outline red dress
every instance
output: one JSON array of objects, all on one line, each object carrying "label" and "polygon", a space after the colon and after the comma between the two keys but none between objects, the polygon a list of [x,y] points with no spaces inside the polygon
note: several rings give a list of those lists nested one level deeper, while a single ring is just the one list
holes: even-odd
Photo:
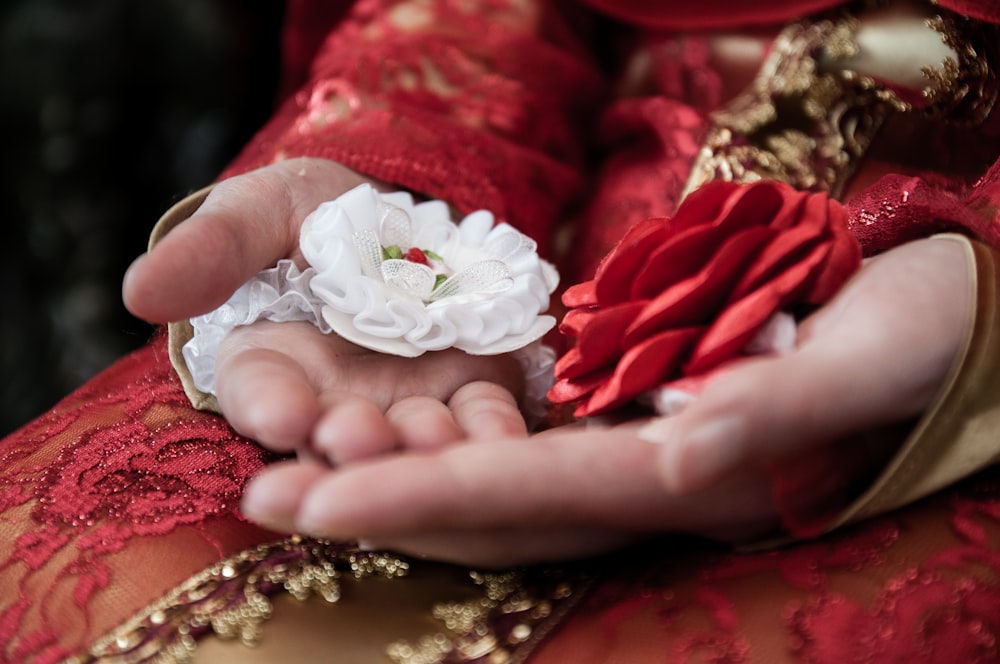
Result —
[{"label": "red dress", "polygon": [[[285,31],[286,96],[274,116],[222,176],[234,175],[291,156],[324,157],[421,194],[447,200],[463,210],[488,208],[539,240],[542,253],[558,251],[552,240],[563,225],[574,225],[579,235],[566,267],[576,280],[585,276],[632,222],[674,211],[710,123],[708,114],[726,101],[726,81],[712,60],[708,29],[771,28],[839,3],[832,0],[769,1],[703,0],[697,3],[588,2],[594,9],[484,0],[473,14],[462,1],[427,2],[420,31],[400,29],[386,0],[330,3],[290,0]],[[557,620],[544,616],[547,632],[514,653],[538,662],[767,661],[996,661],[1000,654],[1000,474],[991,469],[915,505],[808,542],[752,553],[735,553],[678,536],[563,573],[579,591]],[[190,408],[160,337],[123,359],[0,444],[0,662],[54,662],[80,653],[162,596],[219,561],[282,537],[249,523],[237,511],[242,487],[272,457],[232,431],[221,417]],[[942,217],[968,227],[961,203],[1000,154],[998,135],[947,129],[934,139],[960,139],[980,169],[958,177],[926,176],[928,202],[906,216],[885,214],[885,234],[898,239],[914,223],[926,235]],[[619,95],[620,80],[606,64],[639,42],[652,54],[650,88],[629,96]],[[996,2],[941,0],[940,5],[981,21],[1000,23]],[[887,181],[858,194],[864,202],[896,200],[903,185]],[[432,63],[442,77],[430,83],[413,78],[421,58]],[[544,587],[543,570],[529,570],[524,580]],[[492,626],[510,637],[516,628]],[[162,623],[149,613],[146,627]]]}]

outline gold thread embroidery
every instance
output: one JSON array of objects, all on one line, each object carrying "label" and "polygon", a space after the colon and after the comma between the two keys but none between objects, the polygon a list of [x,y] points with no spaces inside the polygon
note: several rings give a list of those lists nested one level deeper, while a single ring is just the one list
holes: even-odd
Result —
[{"label": "gold thread embroidery", "polygon": [[531,579],[525,577],[530,572],[483,573],[471,571],[471,579],[484,590],[484,597],[463,602],[439,603],[432,608],[432,615],[443,623],[445,631],[425,636],[414,643],[402,641],[391,644],[387,649],[388,656],[397,664],[439,664],[476,661],[485,664],[513,664],[521,661],[529,649],[521,647],[541,640],[557,619],[566,613],[582,595],[587,584],[584,578],[558,570],[534,571]]},{"label": "gold thread embroidery", "polygon": [[[211,633],[223,639],[238,639],[249,647],[257,643],[272,612],[271,596],[282,591],[301,601],[317,596],[332,604],[341,601],[341,580],[346,575],[359,579],[378,577],[390,579],[407,576],[411,564],[390,553],[361,551],[355,545],[293,536],[238,553],[197,574],[98,641],[87,652],[65,660],[64,664],[185,664],[193,658],[200,638]],[[443,623],[446,632],[425,636],[414,645],[400,642],[389,645],[386,655],[400,664],[437,664],[474,661],[495,664],[516,664],[573,607],[589,584],[585,575],[551,567],[501,573],[469,572],[471,581],[482,590],[480,596],[465,602],[442,602],[432,607],[432,615]]]},{"label": "gold thread embroidery", "polygon": [[926,67],[921,70],[930,83],[922,92],[929,105],[927,111],[932,117],[940,117],[950,122],[964,126],[977,126],[983,123],[995,107],[1000,89],[996,73],[991,65],[1000,55],[1000,49],[997,43],[1000,38],[1000,32],[993,26],[948,12],[943,12],[925,22],[929,27],[939,33],[943,42],[957,54],[957,60],[949,59],[942,64],[940,69]]},{"label": "gold thread embroidery", "polygon": [[340,580],[345,573],[359,579],[372,577],[397,578],[408,574],[409,564],[393,554],[361,551],[352,545],[292,537],[241,552],[194,576],[123,625],[95,643],[89,652],[69,659],[65,664],[88,664],[100,662],[122,664],[150,663],[163,664],[183,664],[193,657],[199,636],[211,633],[225,639],[238,639],[250,646],[259,640],[263,623],[270,617],[272,608],[269,595],[282,589],[300,601],[316,595],[331,603],[339,601],[341,594]]},{"label": "gold thread embroidery", "polygon": [[[761,178],[782,180],[802,190],[822,190],[838,198],[884,122],[891,113],[913,111],[912,105],[872,78],[847,69],[827,67],[823,64],[848,59],[859,51],[854,39],[858,21],[847,13],[819,20],[792,24],[782,31],[749,90],[712,115],[713,123],[693,168],[685,194],[713,179],[750,183]],[[944,11],[926,22],[957,55],[957,61],[948,59],[939,68],[922,69],[929,83],[921,92],[927,103],[920,112],[954,123],[973,126],[982,123],[995,107],[1000,86],[990,62],[998,58],[998,29]]]},{"label": "gold thread embroidery", "polygon": [[824,70],[822,62],[846,59],[858,52],[854,37],[857,26],[855,18],[848,16],[791,24],[781,32],[749,90],[712,115],[713,126],[696,161],[686,192],[714,179],[744,182],[766,179],[783,180],[802,190],[822,190],[838,195],[889,113],[910,109],[908,104],[870,78],[849,70]]}]

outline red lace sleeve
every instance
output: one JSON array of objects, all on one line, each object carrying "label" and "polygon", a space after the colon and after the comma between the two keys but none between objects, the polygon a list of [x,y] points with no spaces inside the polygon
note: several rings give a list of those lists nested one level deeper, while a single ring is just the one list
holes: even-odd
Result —
[{"label": "red lace sleeve", "polygon": [[486,207],[544,244],[553,218],[580,186],[580,132],[602,90],[599,75],[575,46],[567,27],[544,4],[504,2],[402,2],[398,0],[367,0],[357,3],[319,47],[307,83],[285,103],[223,175],[233,175],[284,158],[300,156],[323,157],[416,192],[447,200],[465,211]]}]

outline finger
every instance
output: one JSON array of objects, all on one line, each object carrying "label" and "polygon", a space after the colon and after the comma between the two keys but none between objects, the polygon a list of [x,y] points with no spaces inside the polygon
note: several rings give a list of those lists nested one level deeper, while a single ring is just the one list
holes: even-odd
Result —
[{"label": "finger", "polygon": [[468,438],[481,439],[527,435],[526,424],[513,394],[508,390],[494,383],[485,381],[477,381],[465,385],[457,390],[448,403],[455,421]]},{"label": "finger", "polygon": [[415,450],[428,450],[459,441],[463,438],[464,434],[448,407],[437,398],[425,396],[412,396],[400,400],[391,405],[385,414],[385,418],[394,431],[396,439],[405,448]]},{"label": "finger", "polygon": [[320,394],[320,402],[323,412],[313,431],[312,440],[313,448],[320,453],[333,465],[345,463],[388,452],[396,447],[396,434],[378,406],[369,399],[346,392],[327,392]]},{"label": "finger", "polygon": [[833,363],[806,353],[800,353],[786,358],[751,361],[720,375],[696,400],[677,416],[657,419],[639,432],[640,437],[660,445],[658,463],[665,488],[674,493],[687,493],[704,488],[745,464],[759,465],[766,461],[829,442],[853,427],[863,428],[872,414],[863,403],[848,404],[855,395],[841,363]]},{"label": "finger", "polygon": [[239,432],[278,452],[288,452],[307,445],[312,429],[320,414],[320,408],[315,390],[300,364],[283,353],[269,349],[252,347],[230,354],[220,353],[217,363],[215,388],[220,407],[230,424]]},{"label": "finger", "polygon": [[275,531],[288,533],[295,532],[294,516],[310,487],[320,478],[329,472],[329,467],[312,461],[288,461],[271,465],[262,473],[250,481],[241,504],[241,511],[246,517],[259,524]]},{"label": "finger", "polygon": [[[707,533],[734,537],[773,526],[774,514],[767,477],[752,473],[733,478],[703,494],[672,496],[662,491],[655,467],[655,448],[622,430],[591,432],[574,432],[531,439],[512,439],[451,446],[428,453],[410,453],[360,462],[314,477],[293,514],[280,514],[282,520],[293,520],[299,531],[323,537],[381,540],[452,530],[582,528],[643,532],[669,530]],[[246,496],[252,502],[265,481],[277,486],[288,480],[283,469],[267,469]]]},{"label": "finger", "polygon": [[617,531],[574,528],[549,530],[525,529],[454,531],[421,534],[383,540],[366,540],[359,543],[363,548],[370,550],[389,550],[413,556],[481,568],[507,568],[519,565],[560,561],[597,555],[625,547],[640,540],[643,536]]},{"label": "finger", "polygon": [[184,319],[210,311],[224,303],[239,286],[260,270],[274,265],[279,259],[292,256],[297,247],[299,225],[304,217],[322,201],[333,198],[363,180],[358,174],[332,162],[314,159],[295,159],[219,182],[196,213],[169,233],[148,253],[137,258],[126,274],[123,285],[123,297],[127,307],[136,315],[153,323]]}]

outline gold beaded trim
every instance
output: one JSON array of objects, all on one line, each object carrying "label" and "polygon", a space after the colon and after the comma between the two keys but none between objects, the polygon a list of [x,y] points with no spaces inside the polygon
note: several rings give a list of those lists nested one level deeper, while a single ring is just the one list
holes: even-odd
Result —
[{"label": "gold beaded trim", "polygon": [[[212,634],[223,639],[238,639],[249,647],[260,640],[263,626],[272,613],[271,595],[285,591],[300,602],[315,596],[335,604],[341,599],[341,580],[345,574],[361,580],[369,577],[398,578],[408,575],[410,564],[393,554],[362,551],[353,545],[293,536],[238,553],[197,574],[95,643],[88,652],[66,659],[63,664],[186,664],[193,659],[200,638]],[[398,664],[439,664],[477,662],[484,664],[518,664],[583,596],[590,582],[585,574],[554,568],[534,568],[495,574],[470,571],[471,581],[483,591],[481,596],[465,602],[443,602],[433,606],[432,615],[443,623],[444,631],[421,638],[417,644],[399,642],[388,645],[387,656]]]},{"label": "gold beaded trim", "polygon": [[582,575],[575,575],[562,570],[551,569],[529,571],[498,573],[470,572],[471,579],[485,591],[482,598],[461,602],[439,603],[432,608],[432,615],[444,624],[444,631],[425,636],[416,643],[402,641],[391,644],[386,652],[395,664],[452,664],[476,662],[483,664],[516,664],[522,662],[533,649],[584,595],[589,583]]},{"label": "gold beaded trim", "polygon": [[293,536],[244,551],[220,562],[190,579],[95,644],[88,653],[65,660],[65,664],[183,664],[191,660],[200,637],[212,633],[224,639],[238,639],[250,646],[259,640],[263,624],[273,611],[269,595],[283,591],[300,600],[318,596],[331,603],[339,601],[341,593],[340,579],[344,573],[359,579],[372,577],[397,578],[408,574],[409,564],[392,554],[360,551],[355,546]]}]

